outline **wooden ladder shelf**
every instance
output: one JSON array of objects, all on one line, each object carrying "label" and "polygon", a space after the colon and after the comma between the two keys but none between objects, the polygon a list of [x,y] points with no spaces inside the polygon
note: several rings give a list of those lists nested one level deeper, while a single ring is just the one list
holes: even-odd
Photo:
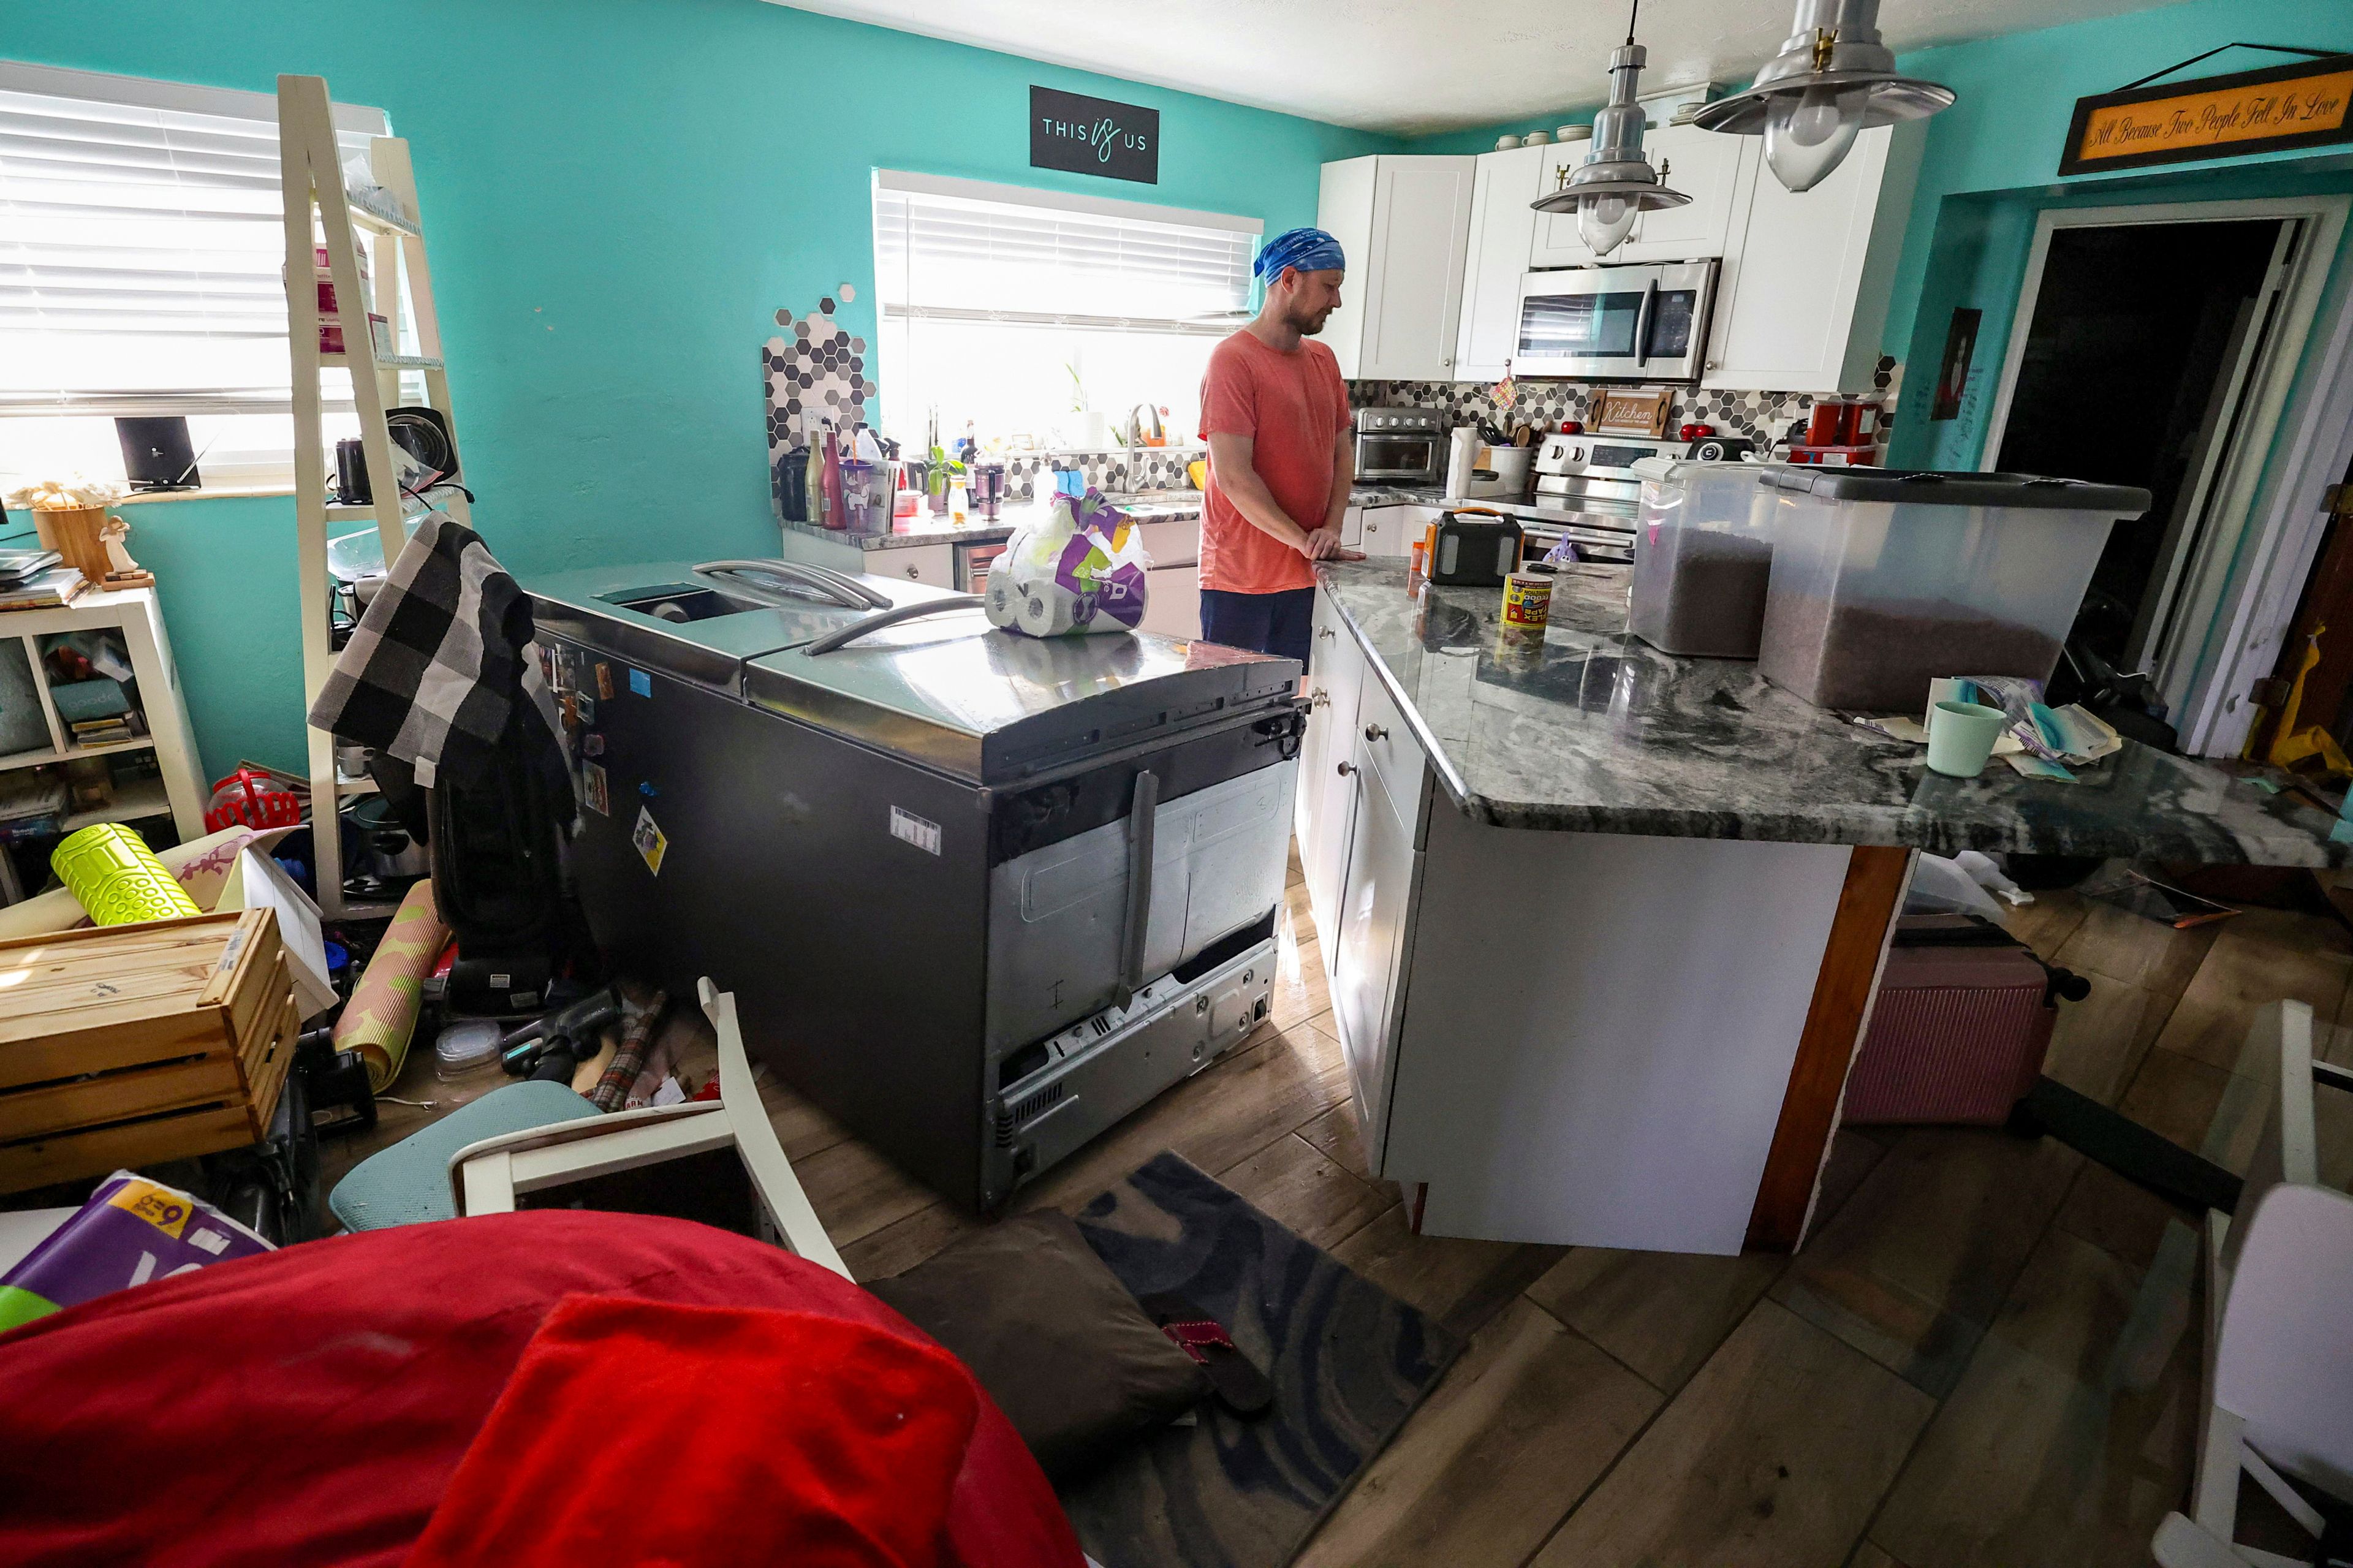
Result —
[{"label": "wooden ladder shelf", "polygon": [[[399,210],[388,213],[354,203],[347,191],[327,84],[322,78],[288,75],[278,78],[293,419],[305,713],[316,700],[332,667],[332,616],[334,586],[327,557],[330,518],[343,525],[373,516],[387,565],[396,560],[407,538],[386,412],[403,405],[403,375],[421,376],[425,404],[442,414],[455,444],[455,425],[418,199],[406,141],[395,136],[368,139],[369,174]],[[391,906],[347,903],[337,868],[343,864],[340,813],[343,802],[374,790],[373,781],[340,776],[332,735],[312,727],[307,732],[319,904],[327,920],[391,913]],[[322,374],[335,365],[348,370],[373,498],[366,505],[329,504]],[[393,345],[401,346],[406,327],[414,352],[378,353],[368,317],[371,309],[389,321]],[[315,252],[322,245],[326,252],[336,309],[332,318],[321,312]],[[461,523],[471,523],[467,498],[454,487],[435,493],[435,505]],[[341,326],[343,353],[322,351],[321,325]],[[370,248],[374,289],[364,286],[359,268],[363,237]]]}]

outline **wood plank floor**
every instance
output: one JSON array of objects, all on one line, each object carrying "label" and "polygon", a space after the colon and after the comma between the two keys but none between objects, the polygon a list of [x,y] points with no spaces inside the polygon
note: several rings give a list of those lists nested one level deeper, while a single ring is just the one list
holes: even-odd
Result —
[{"label": "wood plank floor", "polygon": [[[1465,1353],[1305,1549],[1303,1563],[1933,1568],[2144,1563],[2156,1521],[2184,1500],[2191,1460],[2202,1319],[2192,1219],[2058,1144],[1966,1129],[1845,1129],[1840,1133],[1812,1238],[1798,1257],[1701,1258],[1414,1237],[1397,1188],[1367,1174],[1294,863],[1272,1018],[1260,1032],[1025,1192],[1017,1205],[1074,1208],[1160,1149],[1176,1150],[1361,1273],[1469,1336]],[[2326,920],[2252,910],[2221,925],[2181,933],[2059,892],[2018,913],[2017,930],[2046,957],[2092,977],[2093,996],[2065,1011],[2048,1063],[2052,1076],[2241,1169],[2262,1121],[2266,1066],[2238,1056],[2253,1010],[2274,996],[2299,995],[2342,1026],[2326,1054],[2353,1064],[2353,943]],[[816,1208],[859,1279],[883,1278],[918,1262],[973,1226],[779,1084],[765,1084],[767,1105]],[[2323,1156],[2338,1184],[2353,1181],[2353,1109],[2323,1102]],[[387,1108],[401,1131],[427,1113]]]}]

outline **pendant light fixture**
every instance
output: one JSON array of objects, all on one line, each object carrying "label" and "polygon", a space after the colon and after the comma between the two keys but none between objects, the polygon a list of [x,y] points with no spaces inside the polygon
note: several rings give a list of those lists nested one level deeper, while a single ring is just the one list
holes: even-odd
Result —
[{"label": "pendant light fixture", "polygon": [[1626,44],[1613,52],[1609,64],[1610,93],[1608,104],[1596,116],[1591,147],[1582,165],[1566,173],[1560,188],[1531,204],[1538,212],[1577,212],[1580,236],[1597,255],[1609,255],[1625,238],[1639,213],[1687,205],[1690,196],[1667,188],[1649,162],[1642,145],[1647,117],[1635,100],[1647,50],[1634,41],[1634,15],[1630,15]]},{"label": "pendant light fixture", "polygon": [[1765,159],[1781,185],[1794,193],[1810,189],[1841,163],[1861,130],[1925,117],[1952,105],[1957,95],[1942,85],[1896,75],[1893,54],[1883,45],[1876,24],[1879,0],[1798,0],[1792,32],[1778,54],[1760,69],[1751,89],[1708,103],[1693,121],[1704,130],[1737,134],[1763,134]]}]

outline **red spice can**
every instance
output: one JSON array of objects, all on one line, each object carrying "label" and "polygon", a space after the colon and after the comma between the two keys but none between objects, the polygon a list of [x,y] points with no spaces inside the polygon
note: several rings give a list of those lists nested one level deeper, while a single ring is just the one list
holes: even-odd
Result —
[{"label": "red spice can", "polygon": [[1550,574],[1533,572],[1515,572],[1507,575],[1504,584],[1502,620],[1507,629],[1540,631],[1546,626],[1553,583]]}]

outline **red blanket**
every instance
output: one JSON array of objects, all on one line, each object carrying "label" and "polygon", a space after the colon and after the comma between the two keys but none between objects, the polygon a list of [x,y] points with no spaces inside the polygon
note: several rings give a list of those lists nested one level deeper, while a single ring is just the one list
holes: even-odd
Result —
[{"label": "red blanket", "polygon": [[[522,1562],[544,1542],[547,1561],[717,1563],[1077,1564],[1082,1560],[1050,1489],[1012,1429],[959,1365],[857,1286],[766,1245],[681,1221],[548,1211],[405,1226],[291,1247],[106,1296],[0,1338],[0,1562],[10,1563],[399,1563],[417,1544],[418,1563]],[[657,1313],[643,1303],[770,1310]]]}]

